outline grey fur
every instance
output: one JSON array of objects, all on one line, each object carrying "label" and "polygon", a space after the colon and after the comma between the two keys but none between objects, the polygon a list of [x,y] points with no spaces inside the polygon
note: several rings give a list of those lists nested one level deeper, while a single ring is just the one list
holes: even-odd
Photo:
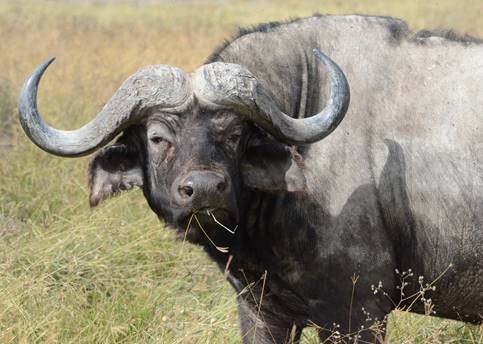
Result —
[{"label": "grey fur", "polygon": [[[412,34],[404,22],[392,18],[357,16],[319,16],[243,33],[214,54],[207,62],[221,61],[243,65],[269,87],[282,110],[301,118],[317,111],[325,102],[325,92],[320,93],[320,87],[327,84],[325,72],[315,67],[308,51],[315,45],[340,64],[351,86],[351,107],[339,128],[325,140],[302,149],[307,181],[307,193],[303,200],[294,200],[290,207],[299,209],[315,203],[316,211],[306,209],[304,218],[291,229],[278,222],[274,226],[295,242],[282,248],[274,242],[265,242],[283,253],[285,275],[277,274],[300,298],[314,311],[311,320],[327,326],[336,321],[347,329],[348,302],[350,291],[350,276],[354,273],[360,276],[355,309],[359,311],[351,324],[364,324],[361,306],[380,318],[392,307],[370,293],[369,285],[382,281],[391,298],[398,299],[396,267],[401,271],[410,269],[430,282],[452,264],[431,296],[437,315],[479,323],[483,306],[483,269],[481,254],[483,247],[483,149],[481,133],[483,129],[483,46],[479,40],[429,32]],[[316,250],[309,263],[299,264],[304,260],[293,252],[300,245],[305,245],[305,251]],[[297,243],[299,236],[309,237],[314,225],[317,246]],[[271,213],[272,219],[289,209],[283,208]],[[412,310],[422,312],[419,301]],[[418,286],[414,279],[410,288]],[[287,326],[273,322],[272,326]]]},{"label": "grey fur", "polygon": [[479,38],[471,36],[467,34],[461,35],[452,30],[422,30],[415,33],[411,38],[420,42],[424,42],[424,39],[434,37],[439,37],[449,41],[458,42],[466,44],[479,44],[483,43],[483,40]]},{"label": "grey fur", "polygon": [[[196,81],[192,84],[195,96],[184,111],[170,119],[180,131],[161,145],[146,143],[146,124],[128,128],[120,140],[97,155],[90,167],[94,203],[132,185],[141,185],[151,208],[174,228],[185,209],[174,206],[170,181],[210,168],[223,175],[235,194],[239,227],[234,235],[205,224],[216,244],[230,247],[229,254],[219,252],[194,230],[189,233],[227,273],[228,280],[238,294],[240,321],[244,343],[281,343],[300,338],[301,329],[311,322],[326,328],[337,322],[342,333],[367,325],[363,309],[381,320],[395,307],[388,297],[397,302],[400,296],[398,271],[412,271],[415,275],[406,289],[407,295],[418,290],[417,276],[422,275],[428,283],[437,279],[437,289],[429,295],[439,316],[480,323],[483,306],[483,201],[483,96],[483,45],[476,39],[461,39],[449,34],[411,33],[403,21],[386,17],[350,16],[318,16],[280,24],[274,23],[243,32],[212,54],[202,72],[234,64],[252,80],[213,103]],[[270,115],[276,110],[300,119],[312,116],[325,107],[330,96],[330,76],[311,51],[317,47],[341,66],[351,87],[351,106],[337,130],[322,141],[297,147],[288,147],[261,129],[268,127],[237,122],[237,115],[250,107],[254,84],[270,93],[272,110],[260,109]],[[216,115],[243,129],[244,138],[257,148],[241,153],[233,148],[231,156],[218,138]],[[374,295],[370,285],[383,283],[387,296]],[[412,311],[425,312],[422,302],[415,302]],[[359,276],[352,302],[352,276]],[[160,121],[162,115],[154,112],[147,118]],[[364,331],[362,340],[372,340],[372,334]],[[233,90],[232,86],[220,84],[218,90]],[[115,163],[110,163],[104,156],[115,156]],[[322,330],[320,337],[324,341],[328,334]],[[238,97],[240,101],[232,102],[231,95]],[[211,205],[198,203],[198,209]]]},{"label": "grey fur", "polygon": [[[377,18],[387,22],[387,26],[391,34],[390,38],[397,42],[403,39],[412,40],[416,40],[435,36],[443,38],[446,40],[468,44],[482,44],[483,39],[466,34],[461,35],[452,30],[421,30],[414,33],[410,31],[407,23],[400,19],[388,16],[375,16],[359,15],[358,13],[357,17]],[[221,45],[207,58],[206,63],[217,61],[220,53],[235,40],[245,35],[258,32],[269,32],[282,26],[302,21],[309,18],[307,18],[296,18],[284,21],[275,21],[256,25],[252,27],[247,27],[239,28],[237,32],[229,39],[225,40],[223,44]],[[331,17],[330,15],[326,15],[317,13],[310,18],[316,18]]]}]

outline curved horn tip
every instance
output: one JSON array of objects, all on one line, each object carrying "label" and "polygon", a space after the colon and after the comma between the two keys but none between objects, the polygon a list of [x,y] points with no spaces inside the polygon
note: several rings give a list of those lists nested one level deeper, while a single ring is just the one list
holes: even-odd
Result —
[{"label": "curved horn tip", "polygon": [[335,63],[329,56],[324,53],[318,48],[315,48],[312,50],[316,57],[323,62],[325,63],[323,64],[327,64],[327,62],[332,64],[336,64]]},{"label": "curved horn tip", "polygon": [[48,57],[46,61],[43,63],[49,65],[57,58],[55,56],[52,56]]},{"label": "curved horn tip", "polygon": [[38,74],[42,75],[49,66],[53,63],[56,58],[54,57],[50,57],[40,65],[33,74],[34,75],[38,75]]},{"label": "curved horn tip", "polygon": [[320,58],[321,57],[327,57],[320,49],[316,48],[315,48],[313,49],[312,50],[312,51],[316,56]]},{"label": "curved horn tip", "polygon": [[315,48],[312,50],[316,57],[326,65],[329,64],[334,66],[338,69],[340,69],[340,68],[330,57],[323,53],[320,49],[316,48]]},{"label": "curved horn tip", "polygon": [[39,65],[35,70],[29,77],[25,82],[22,89],[19,101],[19,110],[24,100],[25,102],[26,92],[25,92],[28,88],[30,83],[34,82],[35,86],[35,90],[34,91],[36,95],[36,91],[37,93],[36,87],[38,84],[46,69],[54,62],[55,58],[56,57],[49,57],[46,61]]},{"label": "curved horn tip", "polygon": [[[22,118],[24,110],[25,110],[30,106],[32,102],[31,95],[29,91],[30,84],[33,82],[34,84],[33,92],[36,96],[37,92],[37,87],[40,80],[46,69],[52,64],[56,57],[49,57],[46,61],[39,65],[35,70],[28,78],[25,82],[22,88],[19,98],[18,109],[19,109],[20,117]],[[33,100],[35,104],[37,100]]]}]

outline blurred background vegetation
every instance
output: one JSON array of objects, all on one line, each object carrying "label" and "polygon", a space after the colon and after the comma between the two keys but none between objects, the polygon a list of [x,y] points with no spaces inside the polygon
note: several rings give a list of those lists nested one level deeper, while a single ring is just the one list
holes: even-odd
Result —
[{"label": "blurred background vegetation", "polygon": [[[425,28],[452,28],[461,33],[483,36],[482,0],[398,1],[374,0],[284,0],[230,1],[226,0],[180,1],[136,1],[92,0],[48,1],[0,0],[0,343],[238,343],[239,338],[234,294],[217,269],[196,246],[175,242],[173,233],[166,229],[151,212],[139,191],[123,195],[91,211],[87,204],[86,169],[88,158],[72,160],[53,157],[39,150],[26,139],[17,122],[16,103],[20,87],[28,74],[50,55],[58,58],[46,74],[39,91],[39,107],[50,124],[65,129],[76,128],[92,118],[123,81],[142,66],[159,63],[172,64],[189,71],[199,66],[214,48],[241,26],[320,13],[337,14],[359,13],[396,16],[406,19],[413,30]],[[392,343],[483,343],[483,329],[458,323],[397,312],[392,315],[389,332]],[[304,343],[315,343],[314,330],[304,333]]]}]

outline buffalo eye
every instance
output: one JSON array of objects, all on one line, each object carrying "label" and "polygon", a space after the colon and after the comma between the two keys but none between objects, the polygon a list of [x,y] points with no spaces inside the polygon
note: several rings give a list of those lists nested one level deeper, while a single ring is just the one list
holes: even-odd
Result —
[{"label": "buffalo eye", "polygon": [[152,121],[154,122],[148,124],[147,133],[147,137],[151,145],[155,147],[156,149],[170,147],[172,144],[174,137],[173,132],[169,126],[163,123],[156,121]]},{"label": "buffalo eye", "polygon": [[152,162],[156,165],[158,165],[165,161],[168,155],[171,150],[172,145],[170,141],[161,136],[157,135],[152,136],[148,137],[150,144],[152,155],[151,154]]},{"label": "buffalo eye", "polygon": [[225,136],[224,143],[225,146],[229,151],[234,153],[236,151],[240,141],[241,135],[241,133],[237,131],[232,133],[227,136]]},{"label": "buffalo eye", "polygon": [[165,139],[159,136],[153,136],[149,138],[150,142],[156,145],[158,145],[164,142],[168,142]]},{"label": "buffalo eye", "polygon": [[154,135],[149,137],[150,144],[153,150],[157,152],[163,152],[162,157],[163,161],[165,157],[165,153],[172,147],[172,143],[170,141],[163,137],[158,135]]}]

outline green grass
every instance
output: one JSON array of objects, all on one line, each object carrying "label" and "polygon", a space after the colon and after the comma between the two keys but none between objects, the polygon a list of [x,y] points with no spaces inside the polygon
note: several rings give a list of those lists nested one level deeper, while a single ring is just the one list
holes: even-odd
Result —
[{"label": "green grass", "polygon": [[[139,6],[127,1],[117,5],[104,6],[102,1],[0,1],[0,257],[0,343],[238,343],[239,338],[234,294],[217,269],[196,246],[175,242],[173,233],[163,227],[148,207],[139,190],[123,195],[92,211],[88,207],[85,174],[88,158],[72,160],[53,157],[39,150],[28,141],[16,121],[15,105],[22,82],[34,67],[49,56],[55,55],[58,59],[46,74],[39,95],[39,106],[49,123],[66,129],[78,127],[92,117],[126,77],[142,66],[157,63],[172,64],[188,70],[196,68],[212,50],[234,31],[236,26],[309,15],[314,12],[329,13],[369,13],[405,17],[413,29],[451,27],[463,32],[483,36],[482,7],[479,1],[442,0],[438,2],[365,0],[295,1],[207,1],[183,1],[176,4],[171,0],[156,6]],[[396,312],[390,317],[389,334],[393,343],[483,343],[483,329],[448,321]],[[304,343],[316,343],[314,329],[304,333]]]}]

